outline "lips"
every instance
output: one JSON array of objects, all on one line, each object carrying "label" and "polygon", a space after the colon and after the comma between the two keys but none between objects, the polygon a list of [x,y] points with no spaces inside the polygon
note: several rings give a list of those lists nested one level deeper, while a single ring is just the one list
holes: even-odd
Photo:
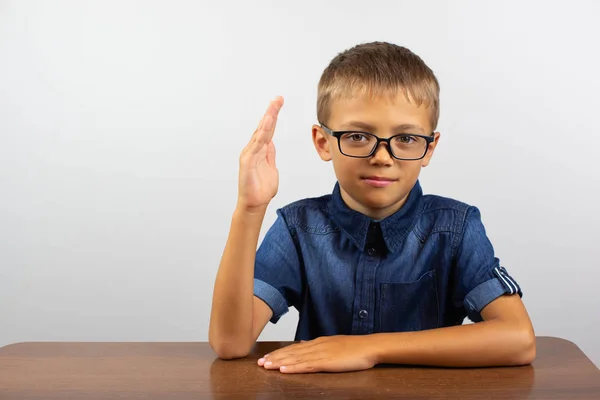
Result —
[{"label": "lips", "polygon": [[389,178],[385,177],[373,176],[367,176],[369,177],[365,177],[362,179],[377,181],[395,181],[396,179]]},{"label": "lips", "polygon": [[365,177],[361,179],[368,185],[374,187],[386,187],[396,181],[396,179],[388,178],[389,177],[373,176],[368,176],[370,177]]}]

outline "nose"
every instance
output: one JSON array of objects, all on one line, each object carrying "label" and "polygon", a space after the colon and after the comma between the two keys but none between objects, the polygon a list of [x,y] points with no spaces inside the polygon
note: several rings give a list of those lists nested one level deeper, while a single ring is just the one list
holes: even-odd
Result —
[{"label": "nose", "polygon": [[370,160],[372,164],[379,165],[390,165],[394,162],[388,146],[386,143],[379,143],[375,151]]}]

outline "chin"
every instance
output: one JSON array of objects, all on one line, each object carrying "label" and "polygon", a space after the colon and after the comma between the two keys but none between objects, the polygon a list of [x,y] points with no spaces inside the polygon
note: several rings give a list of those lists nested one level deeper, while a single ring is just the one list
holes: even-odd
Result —
[{"label": "chin", "polygon": [[341,187],[354,202],[359,203],[355,205],[374,211],[378,210],[382,211],[395,208],[398,203],[403,201],[408,192],[405,192],[401,186],[396,182],[390,186],[385,188],[376,188],[366,185],[362,182],[358,183],[354,181],[342,180],[340,183]]},{"label": "chin", "polygon": [[390,196],[383,193],[361,193],[358,197],[359,202],[365,206],[371,209],[385,209],[391,207],[401,201],[402,201],[402,197],[398,198],[395,196]]}]

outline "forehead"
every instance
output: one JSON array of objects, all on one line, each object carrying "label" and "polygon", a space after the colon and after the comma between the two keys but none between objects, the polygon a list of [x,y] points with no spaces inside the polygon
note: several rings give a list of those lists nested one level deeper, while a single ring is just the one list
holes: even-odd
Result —
[{"label": "forehead", "polygon": [[429,133],[432,129],[431,122],[431,109],[425,104],[418,105],[401,90],[385,95],[374,95],[366,93],[357,93],[344,96],[332,100],[330,104],[330,116],[329,121],[333,129],[348,129],[372,127],[382,131],[392,130],[396,127],[412,125],[416,127],[421,131]]}]

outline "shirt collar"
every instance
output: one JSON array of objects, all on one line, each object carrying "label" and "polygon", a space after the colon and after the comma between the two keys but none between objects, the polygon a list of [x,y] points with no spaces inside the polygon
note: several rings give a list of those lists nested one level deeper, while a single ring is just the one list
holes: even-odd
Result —
[{"label": "shirt collar", "polygon": [[421,201],[423,193],[418,179],[411,190],[405,203],[400,209],[393,214],[379,221],[373,219],[348,207],[343,200],[341,195],[339,182],[336,183],[332,194],[332,198],[329,206],[331,215],[334,220],[338,225],[350,238],[355,245],[362,251],[365,247],[369,227],[371,223],[379,223],[381,228],[384,240],[388,251],[392,253],[398,249],[405,239],[412,227],[421,205]]}]

